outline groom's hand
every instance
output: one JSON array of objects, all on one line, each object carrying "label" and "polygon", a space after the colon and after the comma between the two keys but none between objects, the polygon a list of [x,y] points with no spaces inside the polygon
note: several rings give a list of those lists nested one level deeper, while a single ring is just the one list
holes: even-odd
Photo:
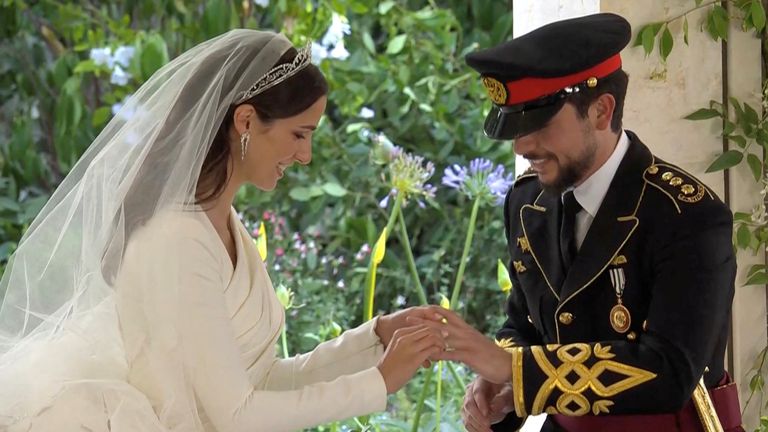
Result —
[{"label": "groom's hand", "polygon": [[426,325],[441,332],[446,344],[446,349],[431,358],[433,360],[441,360],[458,361],[464,363],[485,379],[493,383],[500,384],[511,381],[511,355],[468,324],[454,312],[435,306],[428,306],[433,313],[428,315],[440,314],[445,318],[444,322],[416,317],[409,318],[410,323]]},{"label": "groom's hand", "polygon": [[472,432],[491,432],[491,425],[502,421],[508,413],[513,411],[511,386],[507,384],[495,384],[478,377],[467,386],[461,414],[463,422],[467,431]]}]

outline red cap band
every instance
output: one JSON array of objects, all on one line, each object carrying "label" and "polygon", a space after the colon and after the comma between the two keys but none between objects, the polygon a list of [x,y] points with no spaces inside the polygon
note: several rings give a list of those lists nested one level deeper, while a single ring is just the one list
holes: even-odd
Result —
[{"label": "red cap band", "polygon": [[507,82],[505,85],[507,92],[506,105],[514,105],[535,100],[544,96],[556,93],[566,87],[572,86],[593,77],[598,78],[602,78],[621,68],[621,58],[619,53],[586,70],[566,76],[554,78],[524,78],[519,80]]}]

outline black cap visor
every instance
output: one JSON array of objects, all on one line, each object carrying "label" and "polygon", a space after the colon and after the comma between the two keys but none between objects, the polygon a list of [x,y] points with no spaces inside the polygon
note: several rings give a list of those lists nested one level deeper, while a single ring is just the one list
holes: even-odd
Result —
[{"label": "black cap visor", "polygon": [[494,105],[485,120],[484,129],[485,134],[490,138],[498,140],[511,140],[534,132],[544,127],[564,106],[566,99],[563,95],[557,94],[529,103],[511,106],[502,106]]}]

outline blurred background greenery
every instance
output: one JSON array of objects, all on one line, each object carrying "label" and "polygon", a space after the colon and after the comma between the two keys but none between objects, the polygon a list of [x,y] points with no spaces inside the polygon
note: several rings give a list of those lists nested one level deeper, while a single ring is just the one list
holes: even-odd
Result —
[{"label": "blurred background greenery", "polygon": [[[281,284],[294,293],[294,307],[288,310],[288,352],[304,352],[344,329],[360,324],[368,254],[387,218],[387,210],[379,205],[389,192],[381,167],[370,160],[376,144],[393,144],[435,163],[436,171],[429,183],[438,186],[435,198],[420,205],[410,202],[404,212],[419,274],[430,302],[438,304],[441,293],[449,297],[467,229],[471,201],[439,184],[444,168],[452,164],[464,165],[480,155],[513,170],[514,157],[509,143],[493,142],[482,135],[481,124],[490,105],[478,78],[463,62],[465,53],[512,37],[512,1],[488,0],[219,0],[197,1],[165,0],[82,1],[76,2],[0,0],[0,272],[29,223],[93,139],[114,115],[130,116],[120,105],[158,68],[195,44],[237,27],[282,31],[299,46],[313,40],[314,58],[330,82],[329,107],[314,138],[312,165],[289,171],[276,190],[268,194],[249,187],[238,196],[236,206],[255,235],[263,221],[269,241],[268,265],[276,286]],[[472,323],[490,335],[502,321],[504,297],[496,282],[496,259],[506,260],[501,207],[486,207],[480,211],[458,309]],[[437,425],[435,396],[428,398],[420,426],[412,426],[412,413],[423,384],[419,378],[391,399],[388,411],[369,420],[373,430],[460,430],[459,409],[467,372],[459,367],[459,375],[445,374],[441,423]],[[392,236],[379,271],[374,313],[380,313],[419,304],[397,236]],[[360,430],[365,421],[357,419],[313,430]]]}]

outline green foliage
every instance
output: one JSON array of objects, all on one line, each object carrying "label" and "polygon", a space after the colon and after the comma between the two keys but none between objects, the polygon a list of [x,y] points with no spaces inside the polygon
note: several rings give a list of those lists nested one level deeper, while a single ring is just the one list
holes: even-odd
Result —
[{"label": "green foliage", "polygon": [[[349,57],[343,60],[328,57],[319,64],[330,84],[328,111],[314,137],[312,165],[288,171],[277,190],[267,193],[251,188],[240,191],[236,205],[251,229],[264,220],[270,240],[267,264],[275,285],[283,284],[295,292],[295,306],[288,311],[286,345],[291,353],[308,351],[318,343],[360,323],[366,266],[365,247],[373,245],[387,217],[379,202],[390,190],[381,179],[381,168],[369,160],[374,141],[386,139],[435,163],[437,175],[429,182],[438,186],[443,167],[482,156],[511,168],[514,158],[510,145],[485,139],[480,127],[490,104],[476,74],[465,65],[463,55],[477,48],[490,46],[510,37],[512,26],[511,2],[491,0],[349,0],[272,0],[266,9],[251,1],[215,0],[128,0],[116,2],[73,2],[1,0],[0,9],[0,271],[34,216],[95,137],[117,112],[117,108],[162,65],[198,43],[236,27],[279,30],[298,44],[322,40],[335,15],[349,22],[352,31],[343,38]],[[436,197],[423,208],[409,201],[405,217],[414,263],[430,302],[437,303],[440,294],[449,294],[461,254],[471,202],[451,191],[438,190]],[[460,307],[468,321],[488,333],[499,327],[503,317],[504,297],[495,284],[497,258],[507,258],[500,209],[479,213],[473,251],[467,261]],[[406,268],[409,262],[399,235],[393,234],[378,275],[374,314],[420,303]],[[402,392],[390,398],[392,409],[371,419],[373,430],[410,430],[411,413],[425,378],[419,377]],[[459,430],[459,406],[464,390],[448,367],[444,369],[442,423],[445,430]],[[133,54],[119,69],[98,59],[93,50],[107,48],[112,51],[133,49]],[[421,430],[435,430],[434,395],[427,398]],[[361,115],[363,107],[374,111],[374,116]],[[352,420],[345,427],[359,428]],[[333,430],[334,424],[316,430]],[[462,380],[467,371],[458,369]]]},{"label": "green foliage", "polygon": [[682,31],[684,44],[688,45],[689,28],[688,15],[698,9],[706,8],[706,15],[702,28],[716,41],[721,40],[726,41],[728,37],[729,27],[732,20],[736,19],[740,21],[743,31],[752,31],[759,36],[765,27],[766,21],[766,14],[762,0],[729,0],[733,14],[729,14],[729,10],[723,7],[721,0],[712,0],[705,3],[701,0],[695,0],[695,6],[681,14],[673,17],[665,21],[646,24],[638,29],[634,45],[643,47],[647,56],[654,52],[654,47],[658,47],[658,52],[662,61],[666,61],[674,46],[674,37],[669,28],[669,24],[682,19]]}]

